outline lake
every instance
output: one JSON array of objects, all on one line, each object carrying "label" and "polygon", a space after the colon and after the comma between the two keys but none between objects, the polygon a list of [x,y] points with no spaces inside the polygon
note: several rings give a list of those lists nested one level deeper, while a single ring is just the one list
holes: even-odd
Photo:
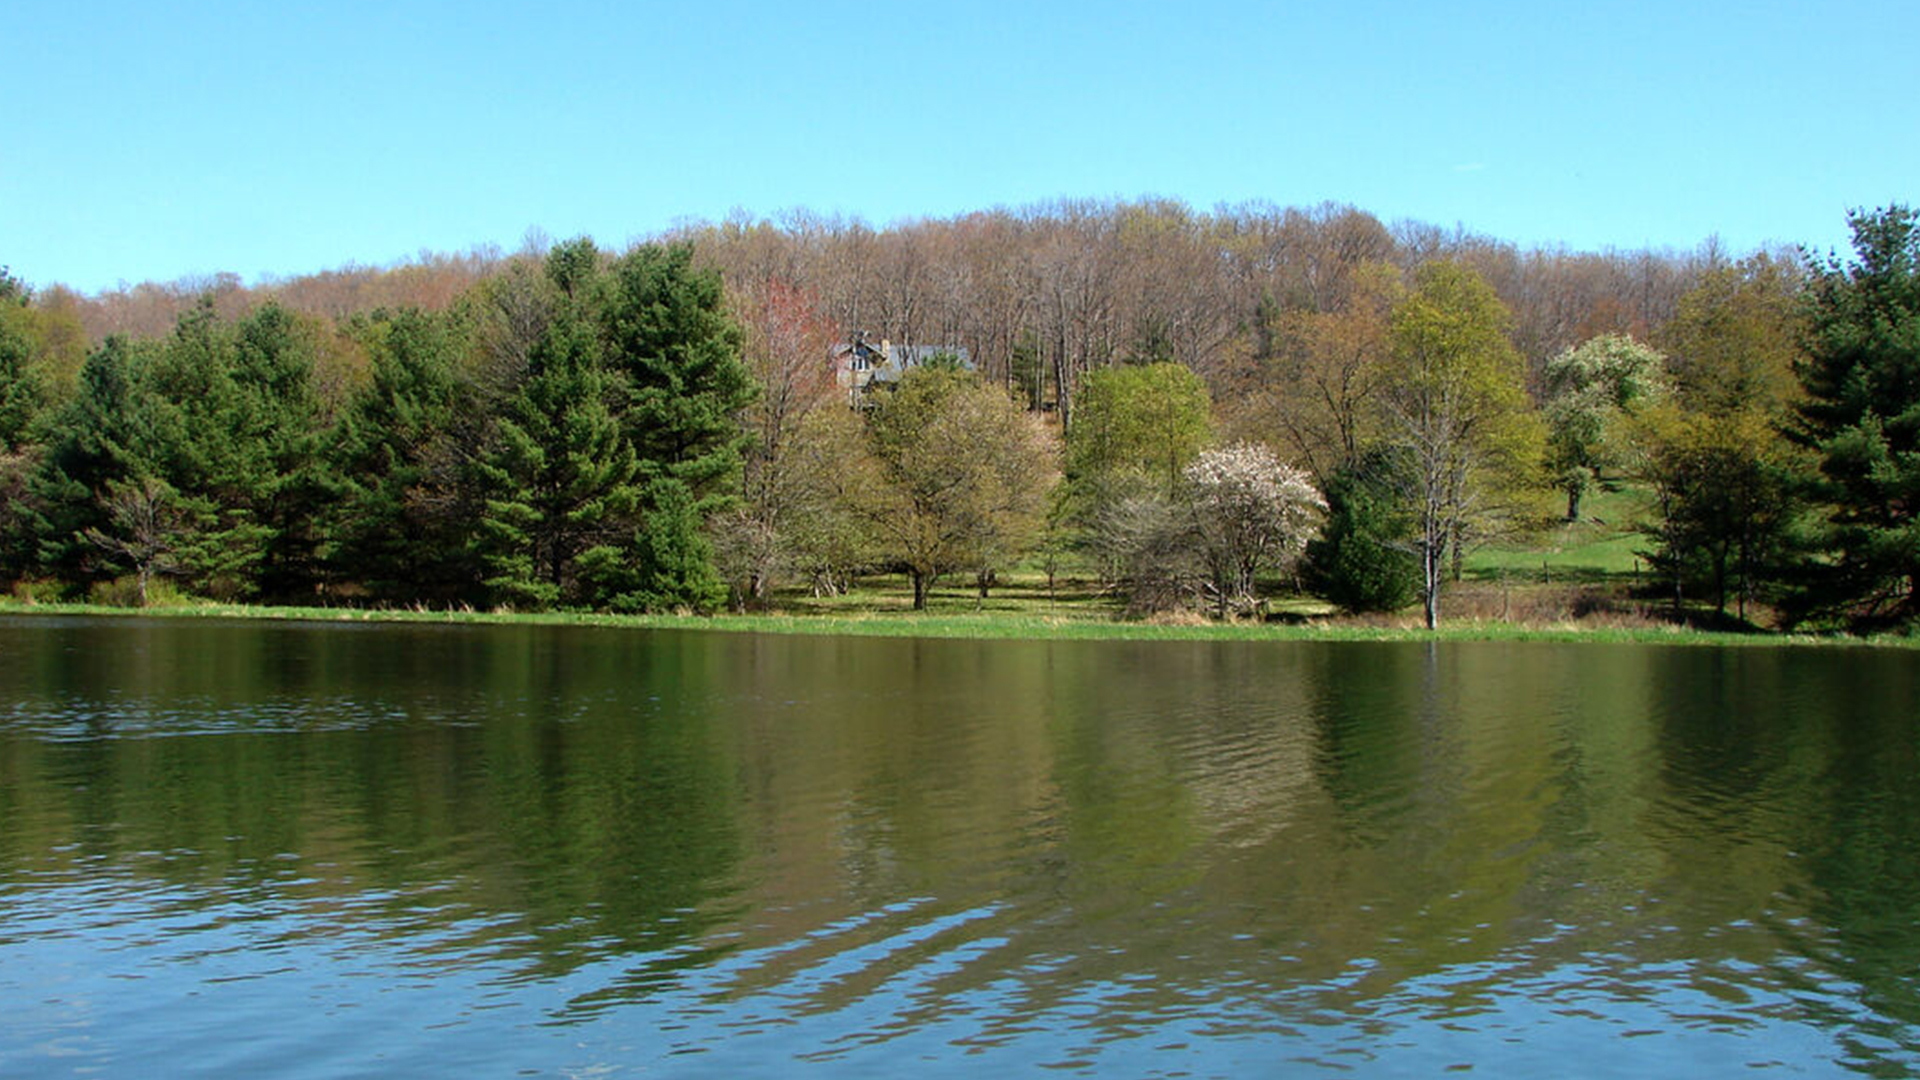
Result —
[{"label": "lake", "polygon": [[1905,1076],[1920,1072],[1920,652],[1882,649],[1452,643],[977,642],[552,628],[0,618],[0,1076],[831,1076],[1006,1072],[1133,1077],[1744,1074]]}]

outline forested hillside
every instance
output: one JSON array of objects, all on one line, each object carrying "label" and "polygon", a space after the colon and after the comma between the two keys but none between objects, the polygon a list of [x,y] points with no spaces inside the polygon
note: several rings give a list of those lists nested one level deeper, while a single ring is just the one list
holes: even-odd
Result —
[{"label": "forested hillside", "polygon": [[[1902,207],[1858,214],[1853,254],[1526,250],[1459,230],[1382,222],[1353,207],[1191,209],[1175,202],[1072,202],[875,227],[805,214],[697,225],[618,254],[578,239],[245,285],[233,277],[127,287],[90,297],[8,276],[0,284],[0,575],[26,594],[80,593],[143,603],[152,588],[279,601],[658,610],[760,604],[782,583],[838,591],[877,567],[908,572],[917,588],[956,572],[979,582],[1041,551],[1125,590],[1139,611],[1181,605],[1227,614],[1256,604],[1262,574],[1282,569],[1353,610],[1421,599],[1436,622],[1441,590],[1471,546],[1578,514],[1591,486],[1632,483],[1650,492],[1645,548],[1663,589],[1744,612],[1750,602],[1802,622],[1907,621],[1920,609],[1915,528],[1916,300],[1914,216]],[[930,357],[861,393],[845,359],[850,341]]]}]

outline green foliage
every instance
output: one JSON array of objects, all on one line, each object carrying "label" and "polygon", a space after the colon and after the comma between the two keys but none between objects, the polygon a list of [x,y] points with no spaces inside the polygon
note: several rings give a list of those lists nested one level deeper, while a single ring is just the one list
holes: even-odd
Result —
[{"label": "green foliage", "polygon": [[1675,317],[1660,333],[1671,354],[1674,394],[1626,419],[1637,473],[1653,489],[1655,517],[1643,528],[1653,545],[1640,553],[1672,590],[1676,612],[1689,592],[1711,596],[1722,614],[1733,600],[1744,619],[1751,599],[1773,599],[1773,583],[1786,573],[1801,515],[1794,476],[1806,467],[1796,449],[1779,436],[1794,390],[1789,370],[1800,333],[1792,282],[1779,265],[1762,257],[1710,271],[1680,300]]},{"label": "green foliage", "polygon": [[907,568],[913,580],[916,610],[924,607],[926,589],[943,574],[958,569],[988,570],[1022,555],[1037,534],[1054,476],[1054,450],[1034,421],[997,387],[982,384],[970,373],[943,368],[911,368],[893,391],[880,397],[868,420],[868,442],[878,465],[879,486],[863,496],[864,507],[889,555]]},{"label": "green foliage", "polygon": [[1213,438],[1210,398],[1204,383],[1188,368],[1168,361],[1143,365],[1104,369],[1089,373],[1082,381],[1074,425],[1068,441],[1067,474],[1075,480],[1134,470],[1156,479],[1164,493],[1172,493],[1182,471]]},{"label": "green foliage", "polygon": [[[523,260],[447,314],[381,313],[332,328],[269,301],[230,323],[203,297],[162,341],[110,341],[85,362],[70,400],[49,415],[36,375],[34,327],[17,328],[11,297],[0,309],[0,570],[49,574],[77,584],[132,568],[177,574],[196,594],[281,601],[316,596],[329,574],[345,594],[392,602],[493,598],[526,606],[590,603],[709,608],[715,579],[704,520],[736,497],[742,437],[737,415],[755,390],[739,357],[741,335],[724,308],[717,274],[693,271],[688,248],[644,248],[611,263],[583,238],[556,246],[537,269]],[[135,503],[145,524],[139,537],[111,519]],[[30,432],[45,432],[45,447],[25,446]]]},{"label": "green foliage", "polygon": [[333,466],[340,493],[331,517],[333,532],[332,560],[337,575],[359,579],[372,596],[384,600],[454,599],[466,595],[476,575],[470,552],[477,507],[463,485],[463,464],[455,436],[456,423],[472,410],[473,389],[459,370],[463,336],[450,317],[411,311],[378,314],[358,328],[370,356],[371,377],[349,401],[336,435]]},{"label": "green foliage", "polygon": [[1307,586],[1346,612],[1393,612],[1408,605],[1420,594],[1420,565],[1406,542],[1414,524],[1400,495],[1408,486],[1403,474],[1409,466],[1390,451],[1374,451],[1346,465],[1328,483],[1325,494],[1328,505],[1327,520],[1320,537],[1308,543],[1306,551]]},{"label": "green foliage", "polygon": [[1545,372],[1549,400],[1543,412],[1548,431],[1548,469],[1568,497],[1567,520],[1578,520],[1581,497],[1604,471],[1617,467],[1622,459],[1620,422],[1665,394],[1664,356],[1624,335],[1606,334],[1564,351],[1548,362]]},{"label": "green foliage", "polygon": [[497,421],[495,446],[478,471],[488,491],[479,525],[489,588],[500,601],[521,606],[543,607],[583,599],[573,564],[579,555],[623,532],[637,503],[638,461],[608,403],[611,379],[595,364],[591,326],[563,311],[533,348],[526,380],[505,403]]},{"label": "green foliage", "polygon": [[576,303],[585,303],[600,273],[600,254],[590,238],[582,236],[556,245],[548,252],[544,265],[546,277],[562,296]]},{"label": "green foliage", "polygon": [[1391,332],[1392,353],[1380,391],[1384,442],[1407,456],[1406,498],[1417,514],[1413,542],[1421,560],[1423,600],[1428,628],[1438,626],[1440,592],[1447,559],[1473,538],[1492,532],[1502,521],[1526,510],[1525,495],[1538,478],[1544,432],[1525,395],[1523,362],[1507,337],[1511,316],[1483,278],[1463,264],[1444,260],[1421,266],[1413,290],[1393,310]]},{"label": "green foliage", "polygon": [[107,512],[95,497],[113,485],[153,472],[154,399],[135,392],[135,381],[152,351],[118,337],[111,337],[89,355],[82,368],[78,393],[54,418],[51,429],[56,435],[27,485],[29,503],[16,546],[33,548],[30,561],[43,571],[70,582],[83,582],[94,576],[89,559],[94,550],[83,538],[84,530],[106,526]]},{"label": "green foliage", "polygon": [[24,293],[18,302],[9,301],[5,285],[9,280],[0,270],[0,455],[17,452],[30,440],[29,432],[46,406],[49,395],[42,374],[32,365],[33,344],[25,325],[28,313],[24,303]]},{"label": "green foliage", "polygon": [[1788,562],[1799,509],[1793,492],[1795,462],[1769,415],[1751,408],[1721,415],[1662,408],[1651,411],[1640,426],[1644,474],[1653,486],[1658,517],[1646,530],[1655,545],[1644,553],[1656,573],[1673,586],[1676,606],[1688,588],[1707,591],[1722,614],[1734,598],[1744,619],[1749,599],[1770,597],[1769,583],[1779,578]]},{"label": "green foliage", "polygon": [[622,379],[622,427],[647,477],[672,476],[693,493],[704,514],[720,507],[737,481],[744,437],[734,417],[758,392],[742,358],[743,334],[726,309],[722,284],[717,272],[694,270],[690,245],[671,246],[642,245],[614,262],[603,281],[598,310],[607,367]]},{"label": "green foliage", "polygon": [[1776,415],[1799,395],[1793,370],[1804,333],[1798,282],[1789,267],[1760,254],[1735,264],[1709,270],[1680,299],[1673,317],[1659,332],[1658,341],[1671,358],[1672,383],[1681,403],[1689,411],[1721,415],[1752,409]]},{"label": "green foliage", "polygon": [[703,521],[690,491],[677,479],[662,476],[648,483],[644,493],[645,515],[626,550],[602,545],[580,555],[580,573],[591,607],[622,613],[690,611],[704,614],[718,609],[726,600],[727,588],[715,568],[712,547],[703,532]]},{"label": "green foliage", "polygon": [[258,572],[277,536],[276,526],[289,518],[270,509],[286,477],[279,467],[300,457],[301,451],[279,452],[290,444],[312,448],[311,432],[284,412],[275,394],[292,386],[298,399],[296,366],[307,357],[293,357],[282,313],[268,313],[250,327],[242,361],[242,336],[219,320],[208,297],[180,318],[173,334],[142,370],[137,390],[153,409],[146,467],[167,482],[185,506],[193,507],[194,539],[185,545],[185,574],[196,590],[225,599],[257,593]]},{"label": "green foliage", "polygon": [[1022,335],[1014,345],[1008,362],[1010,375],[1021,399],[1028,409],[1038,411],[1046,402],[1046,366],[1040,345],[1030,332]]},{"label": "green foliage", "polygon": [[876,495],[885,485],[879,461],[869,452],[867,432],[859,413],[837,405],[813,411],[801,424],[792,447],[791,475],[796,481],[794,498],[782,530],[796,569],[806,577],[815,593],[830,595],[845,590],[855,570],[876,561],[878,540],[870,512]]},{"label": "green foliage", "polygon": [[320,523],[336,492],[321,451],[328,423],[312,382],[319,351],[318,327],[272,302],[255,309],[234,326],[233,376],[239,403],[231,418],[243,447],[235,460],[246,471],[231,478],[235,489],[232,502],[245,509],[261,532],[260,558],[255,574],[259,593],[271,599],[285,600],[312,595],[320,577]]},{"label": "green foliage", "polygon": [[1854,241],[1853,259],[1845,264],[1837,258],[1813,267],[1807,295],[1806,359],[1799,372],[1807,399],[1798,408],[1795,435],[1820,458],[1816,495],[1827,507],[1826,526],[1818,542],[1823,558],[1798,600],[1801,613],[1851,612],[1868,621],[1920,621],[1920,216],[1906,206],[1849,215]]}]

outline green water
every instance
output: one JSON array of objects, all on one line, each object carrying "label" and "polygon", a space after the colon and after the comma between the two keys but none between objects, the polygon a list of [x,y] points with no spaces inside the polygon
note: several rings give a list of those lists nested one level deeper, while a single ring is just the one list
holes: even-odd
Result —
[{"label": "green water", "polygon": [[547,628],[298,625],[0,619],[0,1076],[161,1075],[758,1076],[1061,1071],[1105,1076],[1396,1075],[1910,1075],[1920,1069],[1920,655],[1909,651],[1507,644],[1045,643],[811,638]]}]

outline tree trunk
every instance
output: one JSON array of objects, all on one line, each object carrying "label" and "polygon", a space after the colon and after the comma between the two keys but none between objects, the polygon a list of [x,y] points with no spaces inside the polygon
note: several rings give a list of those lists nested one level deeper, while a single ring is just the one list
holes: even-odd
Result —
[{"label": "tree trunk", "polygon": [[918,611],[926,610],[926,577],[919,569],[915,569],[910,572],[913,589],[913,610]]},{"label": "tree trunk", "polygon": [[1425,546],[1422,554],[1423,568],[1423,604],[1426,630],[1437,630],[1439,618],[1439,593],[1441,585],[1443,556],[1442,545],[1430,543]]},{"label": "tree trunk", "polygon": [[1568,497],[1568,506],[1565,518],[1570,522],[1579,520],[1579,514],[1582,497],[1582,487],[1569,485],[1567,489]]}]

